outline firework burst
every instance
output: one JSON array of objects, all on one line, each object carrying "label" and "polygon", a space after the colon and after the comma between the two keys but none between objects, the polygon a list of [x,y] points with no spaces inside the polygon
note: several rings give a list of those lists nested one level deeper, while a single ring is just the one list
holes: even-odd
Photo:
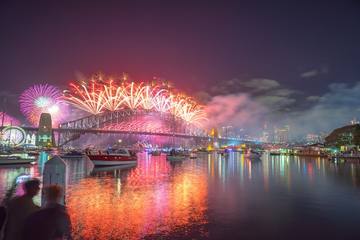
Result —
[{"label": "firework burst", "polygon": [[[70,84],[70,90],[64,90],[64,96],[66,101],[85,111],[89,112],[93,114],[97,114],[102,112],[106,102],[104,102],[104,91],[100,91],[98,87],[98,83],[92,79],[89,83],[83,82],[79,84],[73,84],[75,83]],[[108,101],[112,101],[109,98]]]},{"label": "firework burst", "polygon": [[118,87],[115,85],[114,84],[113,80],[111,80],[110,79],[109,84],[103,86],[104,88],[103,94],[104,96],[103,103],[103,107],[108,110],[111,111],[115,111],[121,107],[125,100],[122,95],[124,90],[123,88]]},{"label": "firework burst", "polygon": [[64,91],[64,100],[78,108],[93,114],[98,114],[104,111],[115,111],[123,109],[130,109],[134,110],[138,109],[151,110],[161,112],[168,112],[172,114],[176,117],[180,118],[189,123],[199,125],[206,117],[203,107],[190,98],[181,94],[175,94],[164,88],[163,84],[148,84],[131,82],[116,80],[106,80],[103,75],[101,79],[92,77],[88,82],[71,83],[69,90]]},{"label": "firework burst", "polygon": [[27,89],[21,94],[19,99],[20,107],[21,111],[26,117],[29,122],[34,126],[38,124],[41,113],[49,113],[52,115],[53,125],[56,126],[65,116],[65,112],[66,104],[62,100],[62,95],[60,91],[56,87],[46,84],[38,84],[40,85],[35,85]]}]

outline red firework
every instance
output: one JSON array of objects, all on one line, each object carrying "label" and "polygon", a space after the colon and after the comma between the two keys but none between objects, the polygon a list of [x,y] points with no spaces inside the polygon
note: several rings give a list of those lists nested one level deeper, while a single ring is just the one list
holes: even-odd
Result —
[{"label": "red firework", "polygon": [[76,107],[92,114],[98,114],[107,111],[117,111],[123,109],[140,109],[151,110],[161,112],[168,112],[192,124],[199,125],[202,121],[206,119],[206,115],[202,106],[198,104],[191,98],[182,94],[177,94],[164,87],[164,84],[150,84],[121,81],[117,81],[110,79],[106,80],[102,77],[94,77],[89,80],[75,83],[70,83],[70,88],[64,92],[64,100]]}]

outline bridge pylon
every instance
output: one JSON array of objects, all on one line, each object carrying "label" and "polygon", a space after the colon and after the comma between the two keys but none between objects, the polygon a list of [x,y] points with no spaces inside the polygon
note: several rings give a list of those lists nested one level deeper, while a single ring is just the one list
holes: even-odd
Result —
[{"label": "bridge pylon", "polygon": [[47,113],[42,113],[40,117],[38,130],[36,140],[36,144],[37,146],[46,147],[52,147],[54,144],[54,137],[52,129],[52,121],[51,114]]},{"label": "bridge pylon", "polygon": [[211,151],[219,147],[218,140],[219,135],[218,132],[217,128],[212,128],[209,133],[210,139],[211,139],[209,143],[208,142],[207,150]]}]

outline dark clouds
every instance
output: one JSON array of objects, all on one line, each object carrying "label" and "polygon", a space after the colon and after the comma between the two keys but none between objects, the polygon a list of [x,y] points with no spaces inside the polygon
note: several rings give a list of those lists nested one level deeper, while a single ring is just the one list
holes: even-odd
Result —
[{"label": "dark clouds", "polygon": [[328,85],[328,92],[318,97],[317,99],[312,96],[312,100],[315,101],[314,105],[311,107],[302,111],[292,113],[289,117],[293,124],[295,133],[317,132],[322,131],[327,132],[334,128],[342,126],[349,123],[354,118],[360,119],[360,82],[350,85],[341,83],[339,84],[335,83]]},{"label": "dark clouds", "polygon": [[313,133],[328,132],[335,128],[348,124],[353,117],[360,119],[360,82],[350,85],[342,83],[333,83],[326,87],[327,92],[321,96],[307,95],[297,90],[285,88],[277,81],[268,79],[253,79],[235,84],[247,87],[246,92],[236,94],[232,93],[232,88],[228,88],[228,94],[223,94],[227,91],[225,86],[230,86],[236,82],[232,79],[231,84],[220,87],[222,93],[214,97],[208,102],[207,107],[210,118],[210,125],[221,126],[231,125],[235,127],[247,129],[253,134],[259,135],[265,122],[269,125],[280,127],[284,125],[290,125],[292,138],[304,137],[308,133]]}]

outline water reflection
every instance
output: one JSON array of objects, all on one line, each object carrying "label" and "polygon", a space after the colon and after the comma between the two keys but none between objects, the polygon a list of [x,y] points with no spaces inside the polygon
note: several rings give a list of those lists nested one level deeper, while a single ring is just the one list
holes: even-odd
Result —
[{"label": "water reflection", "polygon": [[[312,238],[329,236],[341,232],[343,238],[357,236],[356,223],[360,221],[360,165],[351,163],[334,164],[325,159],[304,158],[284,156],[263,156],[261,161],[252,161],[238,153],[231,153],[228,157],[214,154],[201,154],[198,159],[181,161],[172,163],[167,161],[165,156],[154,157],[144,154],[140,155],[137,166],[115,167],[94,169],[89,177],[90,165],[83,159],[67,159],[68,173],[67,204],[73,224],[76,239],[200,239],[204,238],[217,239],[250,239],[261,238],[274,239],[280,236],[284,238],[308,237],[307,232],[312,232]],[[0,167],[0,189],[3,194],[18,174],[25,173],[37,176],[42,170],[37,166]]]},{"label": "water reflection", "polygon": [[206,222],[205,214],[207,207],[207,184],[205,172],[193,172],[197,162],[190,162],[185,166],[177,164],[173,165],[166,161],[164,156],[148,158],[144,156],[143,161],[139,162],[138,168],[127,170],[114,170],[113,174],[109,173],[99,175],[95,178],[86,179],[71,188],[68,194],[68,207],[71,218],[75,227],[74,231],[76,237],[98,239],[138,239],[147,235],[164,234],[175,231],[186,231],[186,227],[196,225],[203,226]]},{"label": "water reflection", "polygon": [[[0,165],[0,201],[4,198],[6,191],[10,189],[14,183],[16,178],[21,175],[27,175],[38,178],[42,181],[42,176],[45,163],[51,159],[52,155],[46,152],[41,152],[38,157],[36,165],[29,164],[19,165]],[[92,169],[93,165],[88,159],[80,158],[76,159],[76,158],[69,159],[63,158],[63,159],[67,165],[67,171],[66,180],[69,185],[74,184],[80,179],[84,178],[88,176]],[[22,190],[21,186],[18,186],[16,192],[17,195],[22,194]],[[40,196],[35,197],[35,202],[40,206]]]},{"label": "water reflection", "polygon": [[24,164],[26,165],[4,165],[0,167],[0,192],[1,196],[0,198],[1,200],[4,196],[6,191],[12,187],[16,178],[17,177],[23,174],[33,176],[38,176],[38,174],[37,169],[33,166],[29,164]]}]

